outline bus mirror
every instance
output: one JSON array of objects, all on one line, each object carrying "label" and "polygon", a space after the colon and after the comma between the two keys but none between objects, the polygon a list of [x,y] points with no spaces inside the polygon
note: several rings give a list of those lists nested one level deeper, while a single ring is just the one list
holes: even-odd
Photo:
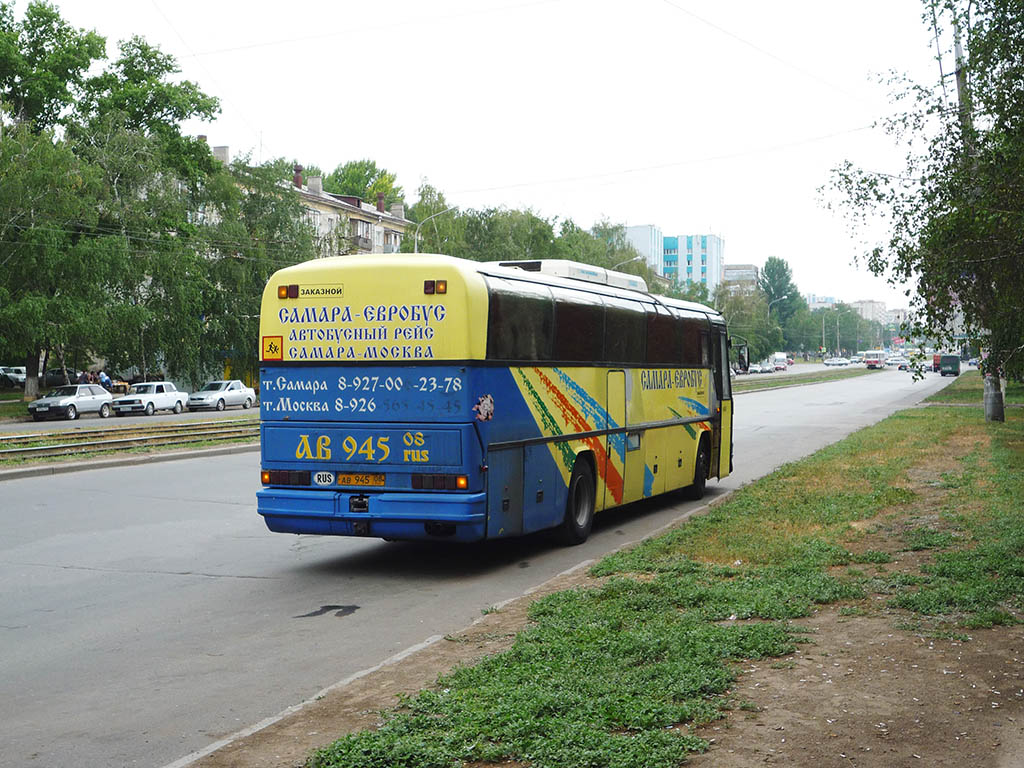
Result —
[{"label": "bus mirror", "polygon": [[747,344],[743,343],[738,346],[737,357],[738,365],[740,371],[745,372],[749,371],[749,356]]}]

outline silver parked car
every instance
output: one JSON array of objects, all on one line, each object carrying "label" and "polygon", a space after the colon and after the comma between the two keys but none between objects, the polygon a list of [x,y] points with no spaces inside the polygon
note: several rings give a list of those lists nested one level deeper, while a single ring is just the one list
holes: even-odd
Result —
[{"label": "silver parked car", "polygon": [[189,410],[210,409],[222,410],[228,406],[239,405],[244,409],[250,408],[256,401],[255,391],[238,380],[220,380],[209,382],[200,389],[189,396],[188,403]]},{"label": "silver parked car", "polygon": [[71,420],[78,418],[79,414],[94,412],[105,418],[110,415],[112,398],[111,394],[98,385],[82,384],[74,384],[57,387],[45,396],[28,404],[28,411],[35,421],[39,421],[45,418],[64,418]]}]

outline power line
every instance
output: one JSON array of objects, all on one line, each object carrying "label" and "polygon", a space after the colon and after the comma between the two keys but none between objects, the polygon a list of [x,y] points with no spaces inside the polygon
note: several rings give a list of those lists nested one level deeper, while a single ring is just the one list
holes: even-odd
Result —
[{"label": "power line", "polygon": [[454,19],[465,18],[562,2],[564,0],[534,0],[530,2],[506,5],[493,8],[476,8],[465,12],[403,20],[390,23],[365,25],[350,27],[326,33],[259,42],[225,48],[209,50],[190,54],[191,57],[201,57],[271,47],[324,40],[347,36],[357,32],[363,33],[373,31],[391,29],[428,24],[435,24]]},{"label": "power line", "polygon": [[466,194],[496,191],[518,188],[588,181],[645,172],[734,159],[788,150],[810,144],[829,140],[834,138],[872,129],[872,124],[855,128],[777,145],[700,158],[690,159],[639,167],[571,177],[563,177],[538,181],[524,182],[481,188],[455,190],[450,194]]},{"label": "power line", "polygon": [[701,23],[749,47],[759,53],[813,80],[860,102],[867,103],[862,97],[847,90],[821,77],[815,73],[783,58],[745,39],[681,6],[670,0],[662,0],[665,4],[682,13],[687,15]]}]

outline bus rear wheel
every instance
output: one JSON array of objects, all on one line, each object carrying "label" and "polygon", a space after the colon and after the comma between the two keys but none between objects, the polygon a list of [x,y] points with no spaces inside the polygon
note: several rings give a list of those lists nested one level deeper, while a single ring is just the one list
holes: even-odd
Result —
[{"label": "bus rear wheel", "polygon": [[705,494],[710,452],[707,440],[702,440],[699,445],[695,462],[694,477],[693,483],[683,490],[684,497],[690,500],[701,500]]},{"label": "bus rear wheel", "polygon": [[596,494],[594,476],[589,462],[581,457],[575,461],[568,488],[565,517],[558,531],[559,540],[564,544],[571,546],[583,543],[589,536],[593,524]]}]

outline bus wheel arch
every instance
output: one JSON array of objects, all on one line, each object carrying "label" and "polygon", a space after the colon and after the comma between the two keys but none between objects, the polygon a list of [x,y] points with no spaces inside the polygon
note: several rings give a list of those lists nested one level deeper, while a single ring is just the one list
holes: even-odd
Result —
[{"label": "bus wheel arch", "polygon": [[588,538],[592,528],[596,506],[596,477],[594,459],[591,452],[585,451],[577,454],[568,485],[564,518],[558,529],[558,537],[563,544],[571,546],[581,544]]}]

